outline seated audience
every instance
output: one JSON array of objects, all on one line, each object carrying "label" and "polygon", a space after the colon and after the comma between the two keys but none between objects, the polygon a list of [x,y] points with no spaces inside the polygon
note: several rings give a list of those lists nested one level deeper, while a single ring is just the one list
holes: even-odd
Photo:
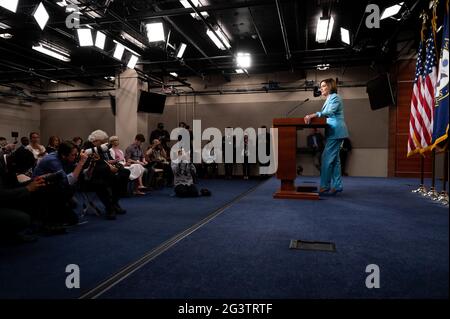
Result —
[{"label": "seated audience", "polygon": [[79,150],[81,150],[83,144],[83,140],[82,138],[77,136],[78,137],[74,137],[72,140],[72,142],[76,145]]},{"label": "seated audience", "polygon": [[141,164],[131,164],[125,160],[123,152],[119,147],[120,144],[118,136],[111,136],[109,139],[109,143],[113,146],[110,150],[111,156],[113,160],[112,164],[121,165],[126,169],[130,170],[129,180],[136,181],[135,186],[134,195],[145,195],[145,193],[141,191],[147,188],[143,185],[142,178],[146,168]]},{"label": "seated audience", "polygon": [[[168,153],[170,152],[170,149],[167,143],[170,141],[170,135],[168,131],[164,129],[164,124],[162,123],[158,123],[157,128],[151,132],[149,141],[151,142],[156,139],[159,139],[165,151]],[[179,124],[184,123],[184,125],[185,125],[184,121]]]},{"label": "seated audience", "polygon": [[147,161],[152,169],[158,168],[164,170],[164,175],[167,182],[167,185],[171,187],[173,183],[173,174],[169,162],[168,156],[159,139],[154,139],[153,142],[148,149],[145,154],[146,161]]},{"label": "seated audience", "polygon": [[38,177],[33,180],[29,178],[29,182],[19,182],[19,172],[23,172],[28,171],[27,166],[31,168],[34,164],[35,160],[32,154],[27,150],[19,150],[8,158],[8,165],[0,158],[0,238],[11,239],[21,242],[35,241],[35,237],[27,235],[23,232],[30,226],[33,211],[31,203],[33,202],[32,194],[46,185],[43,177]]},{"label": "seated audience", "polygon": [[106,218],[110,220],[116,219],[116,214],[124,214],[127,212],[119,206],[120,195],[126,192],[130,171],[118,168],[109,162],[113,161],[110,155],[108,142],[108,136],[103,130],[96,130],[89,135],[88,140],[83,147],[89,153],[89,157],[85,165],[83,172],[82,190],[95,192],[105,207],[106,211]]},{"label": "seated audience", "polygon": [[53,152],[56,152],[60,143],[60,141],[59,137],[55,136],[51,136],[49,139],[49,142],[46,148],[46,152],[49,154]]},{"label": "seated audience", "polygon": [[78,216],[72,209],[70,205],[73,196],[75,192],[75,185],[78,180],[88,156],[83,150],[80,154],[78,163],[74,163],[78,156],[78,150],[72,142],[66,141],[59,146],[58,151],[48,154],[38,162],[33,174],[35,176],[44,176],[46,182],[46,186],[45,190],[39,193],[38,199],[42,213],[42,218],[45,226],[49,226],[51,229],[55,228],[59,230],[64,224],[74,225],[78,223]]},{"label": "seated audience", "polygon": [[39,161],[42,158],[47,154],[44,146],[40,144],[40,137],[39,133],[35,132],[31,132],[30,135],[30,143],[26,148],[34,154],[35,159]]}]

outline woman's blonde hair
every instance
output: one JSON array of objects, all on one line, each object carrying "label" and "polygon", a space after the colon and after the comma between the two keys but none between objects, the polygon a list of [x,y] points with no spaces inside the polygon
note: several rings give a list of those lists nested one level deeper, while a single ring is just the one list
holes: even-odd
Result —
[{"label": "woman's blonde hair", "polygon": [[324,82],[326,83],[330,90],[330,93],[337,93],[337,85],[335,80],[331,78],[329,78],[321,81],[320,84]]},{"label": "woman's blonde hair", "polygon": [[113,136],[109,137],[109,143],[111,143],[115,141],[119,141],[119,137],[117,136]]}]

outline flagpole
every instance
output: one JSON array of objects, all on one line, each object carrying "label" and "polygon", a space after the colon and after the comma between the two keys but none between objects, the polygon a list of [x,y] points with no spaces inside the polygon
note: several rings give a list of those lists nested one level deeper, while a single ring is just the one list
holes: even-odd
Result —
[{"label": "flagpole", "polygon": [[[412,191],[413,193],[417,193],[421,195],[426,196],[427,194],[427,190],[425,186],[424,185],[424,155],[420,153],[420,184],[418,188]],[[418,18],[422,20],[422,27],[420,37],[421,35],[421,41],[424,41],[424,32],[426,29],[426,23],[428,19],[428,16],[424,9]]]},{"label": "flagpole", "polygon": [[435,188],[435,169],[436,151],[434,148],[432,151],[432,178],[430,190],[426,194],[426,196],[433,200],[437,200],[439,196],[439,195]]},{"label": "flagpole", "polygon": [[443,185],[442,190],[438,198],[438,201],[444,205],[447,206],[449,205],[449,199],[447,191],[447,183],[449,179],[449,169],[448,171],[449,163],[449,156],[448,141],[444,153],[444,160],[443,181]]},{"label": "flagpole", "polygon": [[424,185],[424,156],[422,155],[420,155],[420,184],[418,188],[412,191],[414,193],[416,193],[426,196],[427,192],[427,190],[425,186]]}]

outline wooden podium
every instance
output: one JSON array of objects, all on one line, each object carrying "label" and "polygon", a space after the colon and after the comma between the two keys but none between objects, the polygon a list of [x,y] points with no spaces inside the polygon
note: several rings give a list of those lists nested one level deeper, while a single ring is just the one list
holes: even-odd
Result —
[{"label": "wooden podium", "polygon": [[305,123],[304,118],[279,118],[277,119],[273,119],[273,127],[278,129],[278,163],[277,178],[281,180],[281,187],[273,196],[274,198],[283,199],[301,199],[318,200],[319,198],[317,187],[313,186],[295,186],[295,180],[297,176],[296,160],[297,148],[297,130],[307,128],[321,128],[326,127],[326,118],[313,118],[309,124]]}]

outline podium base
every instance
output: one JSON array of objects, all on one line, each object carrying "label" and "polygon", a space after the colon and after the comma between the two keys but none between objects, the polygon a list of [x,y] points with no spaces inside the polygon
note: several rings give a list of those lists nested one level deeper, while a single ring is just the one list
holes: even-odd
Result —
[{"label": "podium base", "polygon": [[291,199],[310,200],[319,200],[320,198],[318,193],[312,192],[289,191],[286,191],[278,190],[275,194],[274,192],[273,198],[278,199]]}]

